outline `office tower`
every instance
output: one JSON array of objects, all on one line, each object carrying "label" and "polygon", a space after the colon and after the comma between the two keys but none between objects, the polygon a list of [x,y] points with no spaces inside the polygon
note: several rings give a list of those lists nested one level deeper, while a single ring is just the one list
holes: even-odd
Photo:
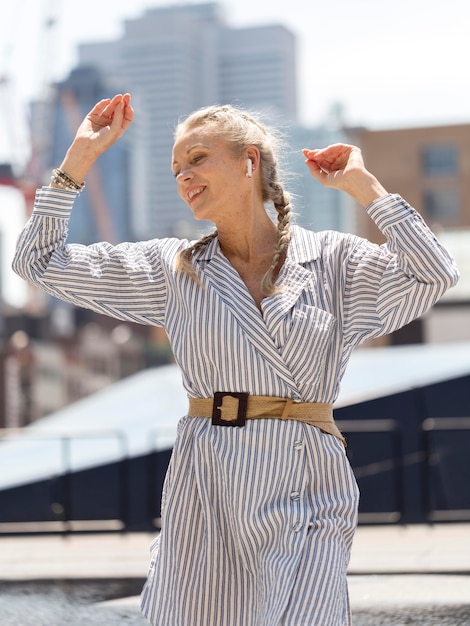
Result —
[{"label": "office tower", "polygon": [[125,22],[123,35],[119,41],[81,45],[79,49],[79,67],[94,66],[105,76],[109,91],[131,91],[136,112],[135,120],[128,134],[131,146],[130,177],[131,228],[136,239],[174,235],[194,237],[210,225],[194,222],[187,208],[177,195],[175,182],[170,167],[174,128],[179,118],[202,106],[228,102],[259,111],[271,119],[295,121],[297,107],[295,53],[295,38],[287,29],[280,25],[234,29],[227,25],[220,4],[209,3],[197,5],[178,5],[147,10],[142,17]]},{"label": "office tower", "polygon": [[224,102],[237,103],[244,107],[258,111],[274,121],[295,122],[297,118],[297,86],[295,44],[292,34],[282,26],[262,26],[242,29],[226,28],[222,33],[222,44],[220,48],[220,100]]}]

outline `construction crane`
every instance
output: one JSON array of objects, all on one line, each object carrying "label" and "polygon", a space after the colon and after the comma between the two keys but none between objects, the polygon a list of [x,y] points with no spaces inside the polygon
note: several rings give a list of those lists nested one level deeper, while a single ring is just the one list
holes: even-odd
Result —
[{"label": "construction crane", "polygon": [[[0,71],[0,136],[2,140],[3,148],[0,160],[0,185],[14,186],[24,193],[28,207],[31,200],[31,189],[35,189],[41,182],[42,175],[35,166],[38,159],[37,148],[32,141],[30,123],[26,111],[26,104],[18,97],[15,78],[19,75],[18,66],[12,71],[16,51],[24,45],[17,31],[20,23],[15,10],[11,14],[11,22],[5,26],[8,36],[4,43],[1,57],[3,62]],[[49,83],[49,73],[51,69],[51,59],[53,52],[50,48],[55,44],[54,29],[56,22],[56,0],[47,0],[46,17],[41,23],[39,50],[39,54],[35,55],[30,54],[28,58],[37,60],[39,65],[39,81],[41,89]]]},{"label": "construction crane", "polygon": [[7,186],[15,186],[15,179],[16,159],[15,148],[17,143],[16,139],[16,124],[17,120],[14,94],[13,91],[13,85],[9,69],[12,46],[7,46],[2,55],[4,62],[4,66],[0,71],[0,136],[2,144],[2,150],[0,166],[0,185]]},{"label": "construction crane", "polygon": [[[15,39],[6,44],[3,56],[5,60],[5,68],[0,70],[0,138],[2,133],[2,126],[5,126],[5,132],[9,134],[8,141],[10,156],[3,164],[0,152],[0,185],[14,186],[22,192],[26,206],[26,216],[31,215],[36,189],[44,183],[45,173],[50,166],[50,147],[54,129],[51,123],[52,109],[55,105],[52,85],[53,62],[56,57],[57,30],[60,24],[60,14],[57,0],[44,0],[44,18],[40,20],[41,27],[38,52],[36,56],[40,92],[34,104],[34,111],[28,124],[24,118],[23,124],[30,131],[25,139],[29,144],[29,157],[21,165],[22,172],[18,172],[18,164],[13,153],[18,142],[15,136],[15,124],[12,125],[14,93],[9,68],[16,43]],[[117,243],[117,237],[98,170],[95,168],[90,174],[87,181],[87,193],[98,237],[113,243]],[[70,133],[73,138],[83,116],[74,93],[65,90],[60,96],[59,104],[63,109]],[[31,128],[33,122],[35,127]]]}]

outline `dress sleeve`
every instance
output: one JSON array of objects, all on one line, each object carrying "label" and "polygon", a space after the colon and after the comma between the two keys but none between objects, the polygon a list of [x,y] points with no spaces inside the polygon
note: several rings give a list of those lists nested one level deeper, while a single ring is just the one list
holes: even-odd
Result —
[{"label": "dress sleeve", "polygon": [[167,249],[167,256],[171,256],[171,247],[175,255],[179,242],[175,240],[154,240],[136,243],[123,243],[116,246],[103,242],[88,246],[67,243],[68,224],[73,204],[78,194],[48,187],[37,190],[33,214],[19,237],[12,266],[14,271],[25,280],[37,286],[51,295],[75,305],[123,320],[144,324],[164,325],[167,297],[167,284],[165,268],[162,258],[162,249]]},{"label": "dress sleeve", "polygon": [[345,265],[343,325],[344,335],[355,345],[367,339],[391,333],[412,321],[430,309],[446,291],[457,283],[459,275],[454,259],[447,249],[442,246],[417,212],[397,194],[390,194],[375,201],[366,209],[388,241],[381,246],[356,237],[350,237]]}]

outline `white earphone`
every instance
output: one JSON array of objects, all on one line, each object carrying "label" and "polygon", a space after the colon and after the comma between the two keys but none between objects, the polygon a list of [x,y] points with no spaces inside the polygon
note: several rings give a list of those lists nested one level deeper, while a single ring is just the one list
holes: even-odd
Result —
[{"label": "white earphone", "polygon": [[253,173],[253,164],[251,159],[249,157],[247,160],[247,171],[246,176],[249,178],[251,178]]}]

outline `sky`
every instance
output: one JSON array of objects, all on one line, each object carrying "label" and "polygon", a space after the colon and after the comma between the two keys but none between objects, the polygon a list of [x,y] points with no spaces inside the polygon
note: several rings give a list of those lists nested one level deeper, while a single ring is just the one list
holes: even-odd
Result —
[{"label": "sky", "polygon": [[[412,126],[470,121],[470,91],[468,80],[470,3],[466,0],[392,0],[337,0],[330,2],[311,0],[221,0],[228,24],[235,27],[281,22],[296,35],[298,42],[298,69],[300,110],[302,122],[320,124],[333,102],[343,102],[346,122],[376,127]],[[124,20],[142,16],[147,8],[168,5],[172,2],[157,0],[114,0],[111,4],[89,0],[21,0],[21,12],[15,2],[7,2],[0,10],[0,72],[10,74],[16,84],[16,95],[21,99],[36,94],[41,81],[64,78],[77,61],[77,43],[115,39],[122,34]],[[52,15],[56,24],[48,28],[44,24]]]},{"label": "sky", "polygon": [[[470,0],[392,0],[336,0],[331,2],[314,0],[220,0],[229,26],[240,27],[282,23],[297,37],[298,63],[298,94],[300,121],[311,126],[322,124],[334,104],[341,103],[345,124],[374,128],[389,128],[470,123],[469,44]],[[64,79],[77,62],[77,45],[84,42],[113,40],[122,36],[124,20],[141,17],[147,8],[190,3],[155,0],[115,0],[111,3],[87,0],[22,0],[18,6],[15,2],[3,2],[0,11],[0,77],[7,76],[9,81],[0,85],[0,159],[21,163],[27,153],[27,132],[24,123],[24,112],[29,100],[39,95],[48,82]],[[18,221],[8,209],[11,196],[0,189],[0,228],[4,233],[4,240],[11,241],[10,231],[18,229]],[[3,255],[10,254],[9,242]]]}]

